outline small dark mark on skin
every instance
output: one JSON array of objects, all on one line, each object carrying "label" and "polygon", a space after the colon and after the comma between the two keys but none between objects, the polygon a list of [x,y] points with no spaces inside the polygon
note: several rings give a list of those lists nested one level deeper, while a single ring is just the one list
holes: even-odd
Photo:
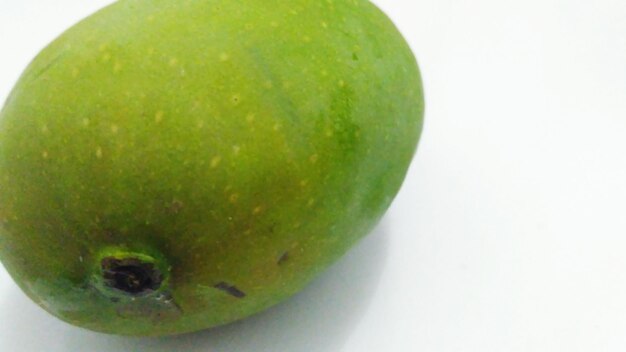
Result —
[{"label": "small dark mark on skin", "polygon": [[230,295],[237,298],[244,298],[246,295],[243,291],[239,290],[236,286],[232,286],[224,282],[221,282],[216,285],[213,287],[225,292]]},{"label": "small dark mark on skin", "polygon": [[54,66],[65,54],[66,53],[62,52],[58,54],[52,59],[43,67],[37,71],[33,73],[31,80],[32,81],[36,80],[37,79]]},{"label": "small dark mark on skin", "polygon": [[278,260],[277,263],[279,266],[285,264],[285,262],[289,260],[289,252],[287,251],[283,253]]},{"label": "small dark mark on skin", "polygon": [[101,237],[108,240],[115,240],[116,236],[117,235],[115,231],[110,229],[102,229],[104,230],[100,230],[97,235],[99,236],[103,236]]},{"label": "small dark mark on skin", "polygon": [[113,297],[109,299],[112,301],[110,302],[117,303],[121,300],[120,299],[116,297]]},{"label": "small dark mark on skin", "polygon": [[171,203],[168,207],[168,212],[170,212],[172,214],[177,214],[182,210],[184,206],[183,202],[178,200],[175,200],[171,202]]}]

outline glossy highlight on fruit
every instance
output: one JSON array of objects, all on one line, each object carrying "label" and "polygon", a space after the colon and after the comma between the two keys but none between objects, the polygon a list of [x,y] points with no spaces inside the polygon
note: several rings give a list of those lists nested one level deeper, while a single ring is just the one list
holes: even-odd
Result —
[{"label": "glossy highlight on fruit", "polygon": [[78,23],[43,50],[25,71],[0,112],[0,260],[24,292],[48,312],[71,324],[106,333],[137,336],[173,335],[205,329],[247,317],[292,296],[328,267],[376,225],[398,192],[414,154],[421,131],[424,105],[420,74],[413,53],[391,21],[368,0],[121,0]]}]

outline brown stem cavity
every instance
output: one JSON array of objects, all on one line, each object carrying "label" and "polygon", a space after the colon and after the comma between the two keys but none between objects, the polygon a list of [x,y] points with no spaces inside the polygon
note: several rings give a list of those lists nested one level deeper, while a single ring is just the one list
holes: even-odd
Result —
[{"label": "brown stem cavity", "polygon": [[102,276],[104,284],[110,288],[130,296],[143,296],[154,292],[158,290],[163,282],[163,275],[153,263],[130,257],[126,258],[105,257],[101,261]]}]

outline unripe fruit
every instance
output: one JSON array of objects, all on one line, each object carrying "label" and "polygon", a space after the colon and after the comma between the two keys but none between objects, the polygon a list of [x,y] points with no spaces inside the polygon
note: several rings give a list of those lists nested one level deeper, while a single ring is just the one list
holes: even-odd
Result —
[{"label": "unripe fruit", "polygon": [[43,308],[67,322],[97,331],[135,336],[179,334],[228,323],[266,309],[300,290],[373,228],[398,192],[416,148],[422,126],[423,98],[419,71],[410,49],[389,19],[366,0],[242,0],[122,0],[81,21],[46,48],[25,71],[0,114],[0,259],[20,287]]}]

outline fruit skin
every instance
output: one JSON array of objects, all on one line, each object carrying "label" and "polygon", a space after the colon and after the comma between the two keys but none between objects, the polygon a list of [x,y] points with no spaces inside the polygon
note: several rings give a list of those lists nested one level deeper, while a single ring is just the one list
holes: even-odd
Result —
[{"label": "fruit skin", "polygon": [[[67,322],[100,332],[138,336],[176,335],[228,323],[263,310],[298,292],[372,229],[397,194],[416,148],[422,126],[423,96],[420,75],[412,52],[390,20],[367,0],[277,0],[209,1],[122,0],[81,21],[46,48],[25,71],[0,114],[0,260],[24,292],[43,308]],[[121,262],[129,257],[156,265],[163,280],[159,288],[136,297],[103,284],[104,259],[110,256]]]}]

